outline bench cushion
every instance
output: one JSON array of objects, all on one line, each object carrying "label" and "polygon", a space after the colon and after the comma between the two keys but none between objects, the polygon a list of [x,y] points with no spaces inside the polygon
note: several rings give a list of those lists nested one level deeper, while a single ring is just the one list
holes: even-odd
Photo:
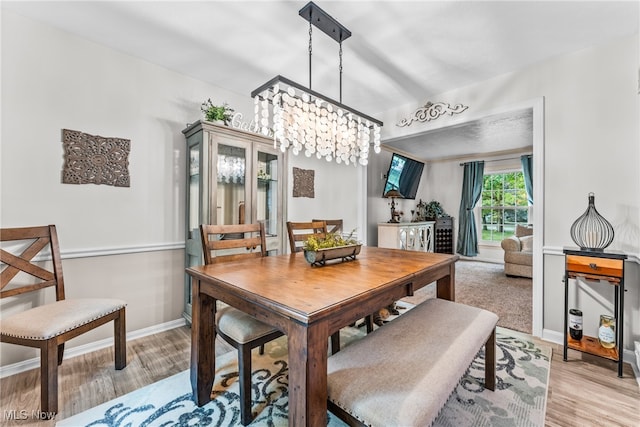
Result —
[{"label": "bench cushion", "polygon": [[365,337],[349,345],[328,359],[328,397],[330,401],[365,424],[373,426],[430,426],[435,419],[451,393],[495,328],[499,317],[485,310],[440,299],[430,299],[419,305]]}]

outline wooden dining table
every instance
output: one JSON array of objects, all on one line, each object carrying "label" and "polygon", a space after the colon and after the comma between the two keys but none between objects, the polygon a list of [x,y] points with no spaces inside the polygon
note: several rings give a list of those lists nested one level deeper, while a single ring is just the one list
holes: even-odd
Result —
[{"label": "wooden dining table", "polygon": [[199,407],[210,401],[215,372],[215,313],[217,299],[237,308],[268,324],[275,326],[286,334],[288,342],[289,382],[289,426],[327,426],[327,377],[328,339],[336,331],[404,297],[413,295],[414,291],[433,282],[437,283],[436,293],[438,298],[455,301],[455,264],[459,255],[419,252],[363,246],[354,261],[331,261],[323,266],[312,266],[306,262],[303,253],[290,254],[223,263],[190,267],[185,270],[192,278],[192,331],[190,376],[195,401]]}]

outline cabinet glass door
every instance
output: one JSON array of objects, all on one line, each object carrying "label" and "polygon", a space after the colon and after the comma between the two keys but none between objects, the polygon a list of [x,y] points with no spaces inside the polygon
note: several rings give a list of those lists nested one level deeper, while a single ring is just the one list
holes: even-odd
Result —
[{"label": "cabinet glass door", "polygon": [[200,199],[200,145],[189,146],[188,182],[187,185],[188,189],[187,202],[188,202],[187,211],[187,229],[191,233],[192,229],[197,231],[199,225],[200,205],[199,207]]},{"label": "cabinet glass door", "polygon": [[281,232],[282,234],[283,220],[282,182],[278,181],[280,176],[283,172],[281,152],[266,145],[261,144],[255,146],[253,165],[255,171],[254,178],[254,193],[253,197],[254,209],[254,213],[256,220],[264,223],[265,227],[267,250],[270,255],[282,253]]},{"label": "cabinet glass door", "polygon": [[216,174],[217,186],[216,225],[244,224],[251,222],[250,211],[246,205],[247,150],[246,148],[222,144],[218,144]]},{"label": "cabinet glass door", "polygon": [[278,157],[273,154],[258,151],[257,168],[257,199],[256,203],[257,211],[256,216],[258,221],[264,221],[266,236],[277,236],[277,228],[278,200],[279,196],[278,191]]},{"label": "cabinet glass door", "polygon": [[[202,264],[202,256],[199,229],[201,210],[201,180],[202,176],[201,165],[201,134],[196,134],[188,139],[187,185],[186,228],[186,243],[185,248],[186,266],[193,266]],[[185,316],[190,322],[191,314],[191,277],[185,273],[185,278],[187,285],[185,288]]]}]

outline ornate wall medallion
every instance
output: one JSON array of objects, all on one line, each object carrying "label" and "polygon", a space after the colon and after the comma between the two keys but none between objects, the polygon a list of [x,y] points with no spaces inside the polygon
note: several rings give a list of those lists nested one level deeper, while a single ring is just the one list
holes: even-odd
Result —
[{"label": "ornate wall medallion", "polygon": [[441,102],[433,103],[429,101],[423,107],[419,108],[408,118],[402,119],[399,123],[395,124],[400,127],[409,126],[414,121],[425,122],[434,120],[447,113],[451,115],[460,113],[466,110],[468,107],[461,104],[458,104],[453,107],[449,104]]},{"label": "ornate wall medallion", "polygon": [[73,184],[102,184],[123,187],[130,187],[130,181],[128,156],[130,151],[130,140],[121,138],[109,138],[88,134],[73,130],[63,129],[62,134],[64,154],[64,164],[62,174],[62,183]]},{"label": "ornate wall medallion", "polygon": [[300,197],[315,198],[314,185],[315,171],[302,169],[293,166],[293,197]]}]

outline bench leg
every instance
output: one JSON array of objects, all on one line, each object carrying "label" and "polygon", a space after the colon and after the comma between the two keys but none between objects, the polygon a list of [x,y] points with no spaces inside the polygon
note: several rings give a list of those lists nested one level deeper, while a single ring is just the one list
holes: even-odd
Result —
[{"label": "bench leg", "polygon": [[335,354],[340,351],[340,336],[339,331],[331,335],[331,354]]},{"label": "bench leg", "polygon": [[495,392],[496,378],[496,331],[495,327],[491,334],[487,340],[485,344],[485,388]]}]

